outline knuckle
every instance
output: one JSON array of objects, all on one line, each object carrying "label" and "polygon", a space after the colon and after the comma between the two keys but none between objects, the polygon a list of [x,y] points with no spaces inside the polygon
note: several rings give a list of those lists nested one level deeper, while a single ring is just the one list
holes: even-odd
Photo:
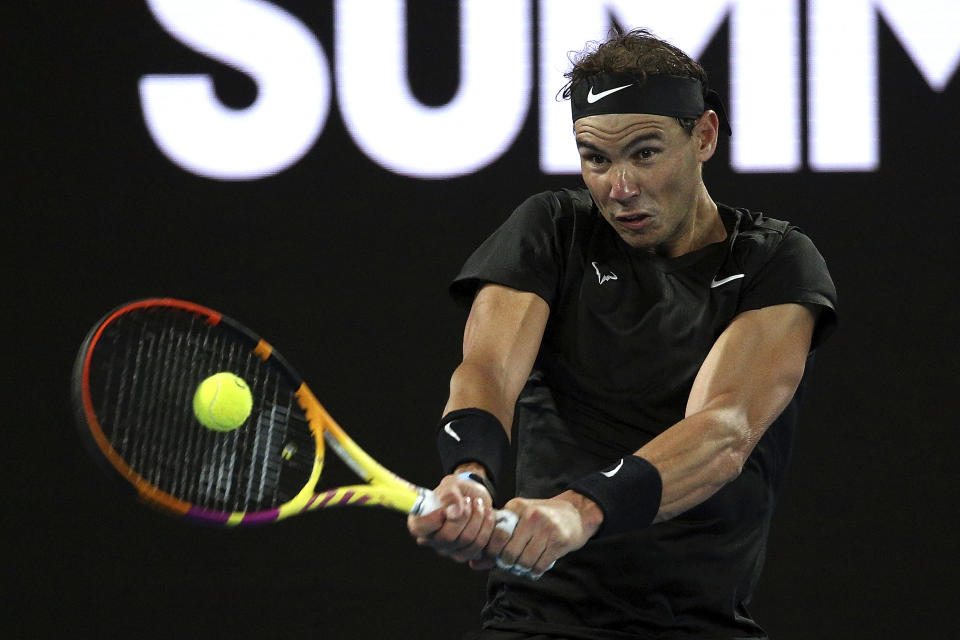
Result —
[{"label": "knuckle", "polygon": [[526,501],[524,498],[513,498],[504,505],[504,508],[510,511],[512,511],[518,515],[523,511]]}]

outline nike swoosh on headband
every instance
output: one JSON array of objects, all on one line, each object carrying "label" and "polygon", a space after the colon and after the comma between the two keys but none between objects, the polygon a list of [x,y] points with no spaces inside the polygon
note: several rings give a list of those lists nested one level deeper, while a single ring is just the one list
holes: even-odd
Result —
[{"label": "nike swoosh on headband", "polygon": [[592,104],[611,94],[631,86],[632,83],[626,85],[603,91],[598,94],[593,94],[593,87],[590,88],[586,98],[587,102]]}]

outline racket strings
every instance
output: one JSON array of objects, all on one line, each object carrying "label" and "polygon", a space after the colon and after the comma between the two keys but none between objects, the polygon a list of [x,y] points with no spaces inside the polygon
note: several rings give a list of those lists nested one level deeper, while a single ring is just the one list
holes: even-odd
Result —
[{"label": "racket strings", "polygon": [[[277,506],[300,492],[312,471],[315,446],[307,422],[294,398],[294,382],[276,365],[255,355],[247,338],[224,327],[211,326],[203,316],[175,309],[147,309],[124,314],[105,330],[91,358],[90,383],[95,410],[105,434],[118,454],[140,475],[158,489],[197,506],[216,511],[253,511]],[[192,414],[192,394],[203,379],[219,371],[232,371],[246,380],[255,399],[249,422],[232,432],[220,433],[201,426]]]}]

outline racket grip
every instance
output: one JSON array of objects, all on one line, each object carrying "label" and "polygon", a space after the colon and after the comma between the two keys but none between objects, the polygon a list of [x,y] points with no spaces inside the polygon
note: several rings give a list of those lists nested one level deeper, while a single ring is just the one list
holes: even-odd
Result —
[{"label": "racket grip", "polygon": [[518,517],[514,512],[504,509],[500,510],[496,510],[494,514],[496,524],[496,528],[501,530],[510,535],[512,535],[518,521]]},{"label": "racket grip", "polygon": [[435,493],[429,489],[421,488],[416,502],[411,510],[411,514],[418,516],[423,516],[433,512],[442,506],[437,498]]},{"label": "racket grip", "polygon": [[[442,506],[435,493],[428,489],[421,489],[418,499],[411,511],[412,514],[420,516],[426,515],[438,509]],[[506,510],[496,510],[494,514],[496,524],[496,528],[500,529],[511,536],[519,519],[513,512]]]},{"label": "racket grip", "polygon": [[[428,514],[438,509],[442,506],[433,491],[426,489],[421,489],[421,494],[411,513],[421,516]],[[496,528],[501,530],[512,536],[519,517],[512,511],[504,509],[495,511]],[[506,564],[502,559],[497,558],[496,563],[499,568],[507,570],[516,575],[539,580],[539,576],[533,578],[530,570]],[[554,562],[546,570],[553,568]]]}]

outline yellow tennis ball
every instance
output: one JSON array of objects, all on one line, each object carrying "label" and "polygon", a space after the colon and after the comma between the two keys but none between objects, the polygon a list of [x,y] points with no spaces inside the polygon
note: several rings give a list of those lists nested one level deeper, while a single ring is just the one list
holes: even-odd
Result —
[{"label": "yellow tennis ball", "polygon": [[194,413],[199,422],[208,428],[218,431],[230,431],[239,427],[245,422],[251,411],[253,402],[251,391],[243,379],[229,372],[219,372],[207,378],[197,387],[193,400]]}]

